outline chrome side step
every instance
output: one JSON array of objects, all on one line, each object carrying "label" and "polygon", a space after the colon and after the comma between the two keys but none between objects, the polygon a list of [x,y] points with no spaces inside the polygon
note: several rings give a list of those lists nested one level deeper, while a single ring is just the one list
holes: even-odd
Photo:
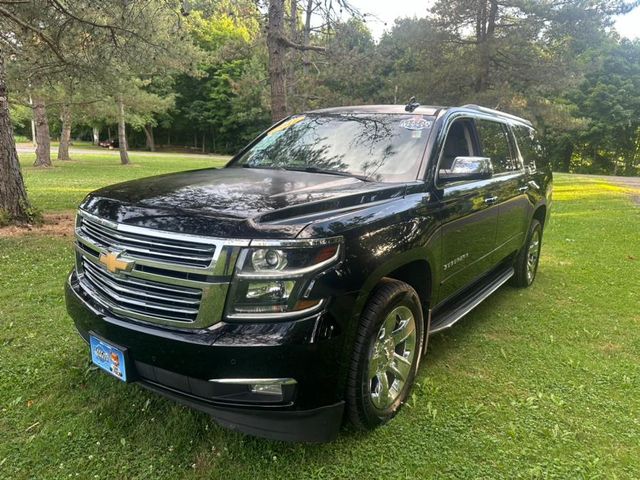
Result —
[{"label": "chrome side step", "polygon": [[429,334],[436,333],[451,327],[493,293],[514,275],[514,270],[512,267],[500,273],[488,283],[466,295],[457,303],[453,309],[444,311],[440,314],[436,313],[431,320],[431,325],[429,330]]}]

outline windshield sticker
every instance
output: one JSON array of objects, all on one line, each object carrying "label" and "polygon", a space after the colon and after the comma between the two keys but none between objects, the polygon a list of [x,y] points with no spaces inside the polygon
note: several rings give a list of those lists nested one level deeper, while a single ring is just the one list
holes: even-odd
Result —
[{"label": "windshield sticker", "polygon": [[268,132],[267,135],[270,136],[276,133],[283,131],[292,126],[307,118],[303,115],[300,116],[297,116],[290,119],[277,126]]},{"label": "windshield sticker", "polygon": [[413,130],[411,133],[411,138],[418,139],[422,137],[422,130]]},{"label": "windshield sticker", "polygon": [[405,120],[400,123],[400,127],[410,130],[417,131],[426,129],[431,128],[432,122],[427,120],[421,119],[411,119],[409,120]]}]

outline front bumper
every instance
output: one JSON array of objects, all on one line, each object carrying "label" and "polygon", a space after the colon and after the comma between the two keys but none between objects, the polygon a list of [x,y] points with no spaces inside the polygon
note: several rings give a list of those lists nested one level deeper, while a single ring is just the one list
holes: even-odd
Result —
[{"label": "front bumper", "polygon": [[[73,272],[66,285],[67,309],[82,337],[87,341],[90,331],[108,341],[127,349],[130,378],[144,387],[191,407],[208,413],[221,425],[253,435],[274,439],[290,441],[323,442],[332,440],[337,435],[342,421],[344,406],[343,396],[344,372],[342,358],[344,334],[318,340],[314,334],[332,321],[327,312],[296,321],[272,323],[219,323],[208,329],[195,331],[170,330],[119,319],[107,313],[91,300],[80,287]],[[219,397],[209,380],[225,378],[294,378],[297,383],[294,390],[281,404],[264,404]]]}]

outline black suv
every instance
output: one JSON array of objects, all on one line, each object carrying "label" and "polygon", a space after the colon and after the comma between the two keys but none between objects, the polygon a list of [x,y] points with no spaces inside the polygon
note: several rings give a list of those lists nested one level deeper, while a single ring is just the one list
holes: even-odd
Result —
[{"label": "black suv", "polygon": [[133,382],[210,414],[221,424],[255,435],[284,440],[326,441],[335,437],[344,418],[366,430],[392,419],[408,395],[429,335],[453,325],[505,282],[527,288],[535,279],[543,232],[551,205],[552,174],[527,120],[473,105],[451,108],[412,106],[369,106],[326,109],[289,117],[262,134],[221,169],[204,169],[127,182],[92,192],[81,204],[75,228],[76,265],[65,288],[68,310],[83,338],[90,344],[92,360],[116,378]]}]

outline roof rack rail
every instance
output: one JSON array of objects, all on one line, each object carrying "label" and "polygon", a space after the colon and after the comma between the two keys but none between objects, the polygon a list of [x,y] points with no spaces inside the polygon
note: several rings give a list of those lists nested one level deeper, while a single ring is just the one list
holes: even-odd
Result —
[{"label": "roof rack rail", "polygon": [[475,110],[482,112],[499,116],[511,119],[530,126],[534,126],[530,121],[514,115],[510,114],[497,110],[485,107],[480,106],[475,104],[467,104],[460,107],[461,108],[465,108]]}]

